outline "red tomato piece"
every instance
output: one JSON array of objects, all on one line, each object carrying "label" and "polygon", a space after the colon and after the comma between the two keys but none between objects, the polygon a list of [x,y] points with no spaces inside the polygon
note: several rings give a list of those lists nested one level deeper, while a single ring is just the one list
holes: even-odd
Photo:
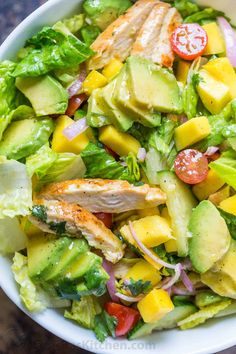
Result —
[{"label": "red tomato piece", "polygon": [[65,114],[71,117],[72,115],[73,117],[75,113],[78,108],[87,100],[87,96],[84,94],[79,94],[81,95],[76,95],[70,98],[69,101],[67,110]]},{"label": "red tomato piece", "polygon": [[205,155],[197,150],[191,149],[186,149],[178,154],[175,160],[174,167],[176,175],[184,182],[188,184],[194,184],[199,183],[206,179],[208,172],[208,161]]},{"label": "red tomato piece", "polygon": [[112,214],[108,213],[105,213],[101,212],[99,213],[94,213],[95,216],[104,223],[107,228],[111,228],[113,222],[112,218]]},{"label": "red tomato piece", "polygon": [[202,55],[206,47],[208,40],[207,34],[205,30],[198,24],[194,23],[186,23],[188,24],[183,24],[177,27],[173,33],[172,32],[171,41],[172,49],[177,55],[186,60],[192,60]]},{"label": "red tomato piece", "polygon": [[120,156],[119,155],[111,149],[109,147],[105,146],[104,147],[105,149],[108,154],[109,154],[116,159]]},{"label": "red tomato piece", "polygon": [[128,333],[135,325],[141,317],[139,312],[135,309],[119,304],[111,302],[108,302],[105,306],[105,310],[107,311],[110,316],[112,316],[116,317],[118,322],[117,325],[115,333],[116,333],[116,336],[122,336]]}]

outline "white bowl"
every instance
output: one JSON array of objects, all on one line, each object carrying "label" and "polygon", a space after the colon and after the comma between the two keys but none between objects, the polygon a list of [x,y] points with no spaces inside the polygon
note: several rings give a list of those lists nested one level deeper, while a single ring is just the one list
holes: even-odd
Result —
[{"label": "white bowl", "polygon": [[[92,331],[84,329],[69,320],[64,319],[62,311],[48,310],[40,314],[30,314],[22,305],[19,296],[18,290],[11,271],[11,263],[9,259],[5,257],[0,257],[0,285],[9,298],[23,311],[43,327],[64,340],[89,351],[100,354],[107,353],[127,354],[127,352],[138,354],[203,354],[211,354],[232,346],[236,344],[236,317],[232,316],[215,320],[208,321],[205,325],[187,331],[173,330],[169,331],[157,332],[145,338],[136,341],[120,340],[114,340],[110,337],[103,345],[97,341]],[[79,11],[81,0],[50,0],[33,13],[16,28],[0,48],[0,60],[5,59],[13,59],[17,52],[24,44],[25,40],[30,37],[46,25],[50,25],[62,18],[67,17]],[[204,5],[209,5],[224,11],[236,23],[236,0],[200,0],[198,2]]]}]

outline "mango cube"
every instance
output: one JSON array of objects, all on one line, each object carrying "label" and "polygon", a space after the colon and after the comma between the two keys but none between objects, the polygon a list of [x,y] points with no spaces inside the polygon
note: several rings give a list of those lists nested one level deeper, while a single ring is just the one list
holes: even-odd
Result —
[{"label": "mango cube", "polygon": [[[157,215],[147,216],[141,219],[133,221],[133,227],[135,232],[137,236],[143,244],[147,247],[152,248],[161,244],[169,240],[169,239],[173,239],[170,227],[165,219]],[[133,239],[128,225],[124,225],[120,230],[121,235],[126,239],[131,241],[133,244]]]},{"label": "mango cube", "polygon": [[[171,239],[164,243],[164,244],[166,251],[166,252],[170,253],[177,252],[178,250],[177,242],[176,239]],[[168,221],[169,226],[171,226],[171,218],[168,211],[167,207],[164,207],[161,212],[161,216],[166,219],[167,223]]]},{"label": "mango cube", "polygon": [[212,194],[218,191],[225,183],[217,174],[214,170],[210,169],[208,173],[207,178],[203,181],[195,185],[194,186],[192,190],[195,195],[200,201],[206,199]]},{"label": "mango cube", "polygon": [[210,125],[207,118],[205,117],[196,117],[198,118],[193,118],[181,125],[175,129],[175,141],[177,149],[177,150],[181,150],[187,147],[192,145],[197,142],[203,139],[210,134],[211,128],[210,130]]},{"label": "mango cube", "polygon": [[119,155],[122,156],[126,156],[130,153],[128,152],[133,152],[136,156],[138,152],[138,151],[141,146],[138,140],[137,140],[132,136],[129,134],[122,132],[118,131],[114,126],[110,125],[109,125],[101,128],[100,127],[99,135],[99,139],[103,144],[107,146]]},{"label": "mango cube", "polygon": [[112,58],[109,63],[105,66],[102,72],[102,73],[108,80],[109,81],[115,77],[120,71],[123,66],[123,63],[119,60],[115,58]]},{"label": "mango cube", "polygon": [[225,211],[236,216],[236,195],[233,196],[228,198],[223,201],[219,204],[219,207]]},{"label": "mango cube", "polygon": [[146,217],[147,216],[160,215],[160,213],[158,207],[153,207],[155,208],[149,208],[137,210],[138,215],[142,218]]},{"label": "mango cube", "polygon": [[90,140],[89,139],[89,134],[91,134],[91,128],[89,128],[84,132],[77,136],[77,137],[70,141],[64,136],[63,132],[65,128],[74,123],[74,120],[69,117],[65,115],[64,115],[57,118],[55,131],[54,131],[53,135],[52,144],[52,150],[58,153],[67,152],[78,154],[86,147]]},{"label": "mango cube", "polygon": [[168,209],[167,207],[164,207],[161,212],[161,216],[166,219],[166,220],[171,227],[171,218],[169,214]]},{"label": "mango cube", "polygon": [[137,306],[144,321],[144,322],[149,323],[154,323],[161,319],[163,317],[168,313],[174,309],[174,306],[170,298],[170,297],[166,291],[162,289],[153,289],[150,293],[146,295],[143,299],[138,302]]},{"label": "mango cube", "polygon": [[224,57],[220,58],[217,58],[208,62],[208,63],[203,66],[203,68],[211,74],[215,79],[220,81],[226,85],[229,89],[230,93],[230,99],[232,99],[236,97],[236,74],[228,58]]},{"label": "mango cube", "polygon": [[91,95],[91,93],[96,89],[105,86],[108,82],[107,78],[96,70],[94,70],[90,72],[87,77],[83,83],[83,89],[86,94]]},{"label": "mango cube", "polygon": [[230,194],[230,188],[227,184],[226,186],[215,193],[210,195],[208,199],[210,201],[217,206],[223,201],[228,198],[229,198]]},{"label": "mango cube", "polygon": [[231,99],[230,90],[228,86],[219,80],[215,78],[212,74],[210,74],[205,70],[200,70],[200,76],[201,80],[197,87],[198,93],[204,105],[212,114],[216,114],[220,113],[225,106]]},{"label": "mango cube", "polygon": [[144,260],[141,260],[135,264],[127,273],[122,281],[132,279],[135,281],[141,280],[145,282],[146,281],[150,281],[152,286],[154,286],[160,282],[161,278],[160,272],[154,268],[151,264]]},{"label": "mango cube", "polygon": [[188,74],[191,64],[191,62],[182,60],[179,60],[177,64],[176,76],[177,80],[178,81],[183,83],[184,84],[185,84],[187,80]]},{"label": "mango cube", "polygon": [[204,55],[212,55],[221,53],[225,52],[225,43],[220,29],[216,22],[210,22],[212,23],[208,23],[202,26],[203,28],[206,32],[208,37],[208,42],[203,54]]}]

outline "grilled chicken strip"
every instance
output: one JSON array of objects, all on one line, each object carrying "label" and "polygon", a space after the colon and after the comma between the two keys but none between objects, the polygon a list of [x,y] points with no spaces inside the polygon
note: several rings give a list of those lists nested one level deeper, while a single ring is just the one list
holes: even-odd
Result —
[{"label": "grilled chicken strip", "polygon": [[116,180],[90,179],[79,179],[77,180],[72,180],[58,183],[54,183],[47,186],[40,193],[39,198],[50,200],[54,199],[77,204],[85,208],[91,212],[119,213],[131,210],[143,209],[157,206],[166,202],[166,194],[158,188],[152,188],[146,184],[139,186],[135,186],[126,181]]},{"label": "grilled chicken strip", "polygon": [[139,0],[130,8],[128,10],[125,14],[121,15],[118,19],[108,26],[106,30],[100,34],[91,47],[96,53],[91,59],[89,63],[89,70],[99,69],[105,66],[114,56],[122,61],[124,61],[128,57],[131,51],[132,46],[136,38],[138,32],[152,9],[159,1],[157,0]]},{"label": "grilled chicken strip", "polygon": [[32,216],[30,218],[31,222],[35,224],[45,232],[52,233],[65,233],[77,237],[81,237],[82,234],[86,239],[91,247],[101,250],[107,260],[113,263],[117,263],[122,258],[124,253],[123,248],[124,248],[120,240],[113,234],[111,230],[106,227],[103,222],[88,211],[75,204],[72,204],[65,202],[41,200],[37,200],[32,212]]}]

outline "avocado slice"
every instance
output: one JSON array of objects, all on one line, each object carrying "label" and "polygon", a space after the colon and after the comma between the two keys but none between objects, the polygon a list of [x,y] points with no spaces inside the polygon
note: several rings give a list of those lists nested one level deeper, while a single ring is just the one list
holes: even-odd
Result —
[{"label": "avocado slice", "polygon": [[183,257],[188,255],[188,241],[189,235],[188,226],[190,218],[192,214],[192,209],[198,204],[187,185],[178,179],[176,175],[173,172],[165,171],[162,172],[158,173],[158,176],[161,189],[166,193],[167,197],[167,205],[171,220],[173,232],[177,240],[178,252],[179,256]]},{"label": "avocado slice", "polygon": [[152,108],[160,112],[164,112],[181,113],[183,109],[182,100],[177,81],[173,73],[166,69],[156,65],[152,62],[146,59],[136,56],[130,56],[127,61],[127,67],[130,78],[130,92],[131,92],[133,101],[138,105],[147,109],[151,109]]},{"label": "avocado slice", "polygon": [[45,118],[40,120],[34,119],[25,119],[18,121],[12,122],[6,130],[0,143],[0,155],[3,155],[10,159],[14,159],[18,160],[33,154],[42,146],[47,142],[54,128],[54,121],[50,118]]},{"label": "avocado slice", "polygon": [[45,278],[45,281],[54,282],[61,276],[62,272],[74,262],[81,254],[85,252],[89,249],[88,245],[86,241],[82,239],[71,239],[71,243],[61,256],[61,257],[59,261],[52,269],[47,275]]},{"label": "avocado slice", "polygon": [[99,128],[105,125],[107,125],[111,124],[111,123],[108,117],[107,106],[106,102],[104,102],[103,93],[102,89],[98,88],[93,91],[88,101],[87,123],[87,124],[92,127]]},{"label": "avocado slice", "polygon": [[230,247],[230,242],[231,238],[225,221],[218,210],[210,201],[204,200],[194,209],[189,222],[189,229],[191,236],[189,243],[189,253],[193,266],[197,272],[204,273],[210,269],[214,264],[223,257]]},{"label": "avocado slice", "polygon": [[129,116],[130,116],[136,121],[145,126],[150,127],[155,127],[160,125],[161,121],[161,114],[152,112],[147,109],[139,107],[134,103],[131,97],[130,90],[130,78],[125,67],[121,72],[117,78],[116,85],[114,93],[114,99],[116,104],[118,108],[124,112]]},{"label": "avocado slice", "polygon": [[44,116],[52,114],[64,114],[67,108],[68,104],[68,94],[65,88],[55,79],[52,76],[46,75],[45,76],[35,77],[17,78],[15,83],[17,88],[26,96],[31,103],[37,116]]},{"label": "avocado slice", "polygon": [[107,111],[109,111],[109,117],[111,121],[111,122],[115,127],[121,131],[126,131],[131,128],[134,122],[134,120],[128,116],[123,112],[115,105],[114,98],[114,94],[116,86],[117,79],[112,80],[108,85],[103,88],[103,97],[105,102],[107,106]]},{"label": "avocado slice", "polygon": [[29,276],[33,281],[38,282],[44,281],[53,268],[59,261],[64,251],[69,247],[71,243],[71,239],[67,237],[56,238],[49,235],[41,234],[34,237],[29,238],[27,247],[28,263],[28,270]]},{"label": "avocado slice", "polygon": [[231,239],[230,247],[228,251],[221,260],[214,264],[214,266],[210,270],[205,273],[201,275],[201,281],[213,290],[216,294],[227,297],[231,298],[236,299],[236,271],[235,273],[236,265],[236,240]]},{"label": "avocado slice", "polygon": [[133,340],[150,334],[155,330],[160,330],[171,329],[177,326],[177,323],[185,318],[189,316],[197,311],[197,307],[190,303],[189,304],[185,304],[180,306],[177,306],[170,312],[156,323],[146,323],[142,320],[140,320],[137,324],[128,334],[128,339]]}]

